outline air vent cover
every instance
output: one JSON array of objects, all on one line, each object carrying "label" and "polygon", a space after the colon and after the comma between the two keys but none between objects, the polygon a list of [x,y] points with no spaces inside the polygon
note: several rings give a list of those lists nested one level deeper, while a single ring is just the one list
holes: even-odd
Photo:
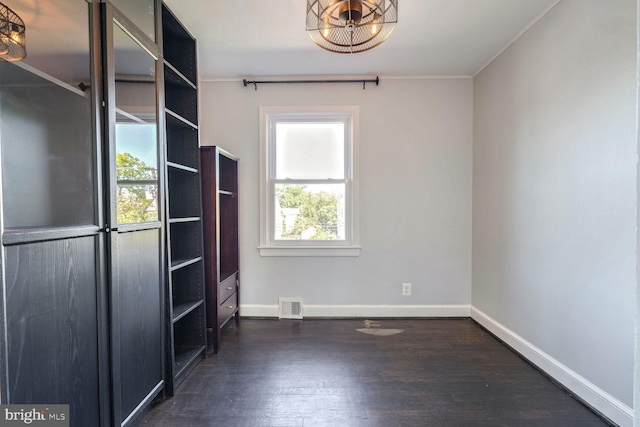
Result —
[{"label": "air vent cover", "polygon": [[303,317],[302,309],[303,303],[302,298],[279,298],[279,318],[284,319],[302,319]]}]

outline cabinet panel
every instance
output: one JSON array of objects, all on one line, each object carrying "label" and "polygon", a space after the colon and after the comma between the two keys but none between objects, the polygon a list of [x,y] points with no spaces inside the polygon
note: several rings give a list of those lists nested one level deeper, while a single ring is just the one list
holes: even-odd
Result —
[{"label": "cabinet panel", "polygon": [[113,327],[118,329],[119,363],[119,376],[122,419],[126,418],[136,407],[163,379],[163,332],[162,283],[161,279],[160,246],[161,242],[160,228],[129,233],[118,233],[117,238],[117,279],[113,304],[118,304],[115,308],[117,316],[113,320]]},{"label": "cabinet panel", "polygon": [[72,426],[96,426],[100,424],[100,400],[98,378],[98,348],[96,252],[97,237],[80,238],[28,244],[6,248],[6,305],[8,369],[8,381],[9,395],[2,398],[14,404],[69,404]]},{"label": "cabinet panel", "polygon": [[90,52],[97,42],[99,10],[84,0],[58,0],[34,7],[33,2],[15,1],[8,4],[25,22],[28,57],[16,62],[0,62],[0,135],[2,166],[2,272],[2,336],[6,345],[2,345],[2,402],[12,404],[69,404],[71,426],[96,426],[109,424],[110,404],[108,397],[108,350],[104,282],[105,242],[98,225],[102,208],[99,196],[102,190],[97,125],[100,121],[94,108],[100,89],[92,90],[91,63],[99,69],[100,51]]},{"label": "cabinet panel", "polygon": [[164,219],[162,186],[165,168],[160,168],[161,153],[158,135],[157,113],[158,109],[156,69],[157,65],[157,49],[132,22],[137,16],[121,16],[107,3],[105,10],[107,41],[113,44],[107,52],[107,80],[109,95],[107,105],[109,124],[107,129],[110,178],[109,197],[109,224],[118,224],[111,234],[111,301],[112,388],[114,423],[128,426],[133,424],[162,388],[165,379],[164,348],[165,339],[164,246],[163,230],[160,223]]}]

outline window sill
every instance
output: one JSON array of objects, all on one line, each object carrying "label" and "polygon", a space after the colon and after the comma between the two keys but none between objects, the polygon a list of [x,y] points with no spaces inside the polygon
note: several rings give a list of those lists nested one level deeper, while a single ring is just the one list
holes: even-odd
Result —
[{"label": "window sill", "polygon": [[312,246],[268,246],[270,247],[262,246],[258,248],[261,256],[266,257],[356,257],[360,255],[361,247],[359,246],[352,246],[338,247],[334,246],[330,247]]}]

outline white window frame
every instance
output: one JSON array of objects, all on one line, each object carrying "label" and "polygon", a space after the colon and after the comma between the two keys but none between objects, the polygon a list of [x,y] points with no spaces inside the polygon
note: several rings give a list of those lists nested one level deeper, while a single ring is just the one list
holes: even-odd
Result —
[{"label": "white window frame", "polygon": [[[359,106],[299,106],[297,107],[260,107],[260,244],[258,248],[261,256],[359,256],[361,248],[359,230],[359,203],[358,178]],[[345,222],[346,234],[344,240],[323,240],[319,241],[309,240],[300,241],[292,240],[275,240],[274,202],[275,198],[275,168],[271,166],[275,163],[275,122],[291,120],[301,121],[307,119],[317,121],[323,118],[346,120],[347,124],[345,134],[345,177],[346,189]]]}]

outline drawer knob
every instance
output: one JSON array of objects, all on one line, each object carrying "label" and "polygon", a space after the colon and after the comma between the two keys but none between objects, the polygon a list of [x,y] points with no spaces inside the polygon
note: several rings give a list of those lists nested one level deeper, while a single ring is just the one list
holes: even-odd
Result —
[{"label": "drawer knob", "polygon": [[227,290],[233,290],[233,288],[231,287],[227,287]]},{"label": "drawer knob", "polygon": [[229,309],[233,309],[235,307],[233,305],[229,305],[228,307]]}]

